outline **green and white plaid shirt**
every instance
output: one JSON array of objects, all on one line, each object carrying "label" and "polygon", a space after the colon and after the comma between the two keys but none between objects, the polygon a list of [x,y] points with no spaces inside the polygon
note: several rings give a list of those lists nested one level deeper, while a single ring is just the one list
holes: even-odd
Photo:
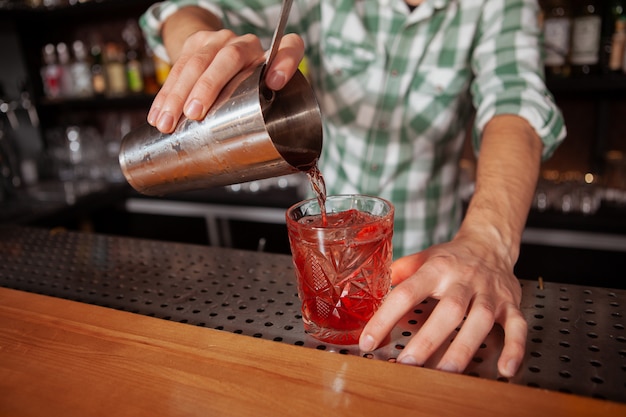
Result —
[{"label": "green and white plaid shirt", "polygon": [[[450,239],[459,226],[461,214],[458,186],[458,163],[468,123],[474,114],[474,146],[478,153],[481,130],[494,115],[503,113],[520,115],[529,121],[545,143],[544,157],[548,157],[565,137],[564,121],[544,83],[537,1],[531,0],[426,0],[411,13],[403,0],[294,0],[287,30],[301,35],[305,41],[310,80],[319,100],[324,118],[324,143],[320,166],[330,194],[363,193],[387,198],[395,204],[394,257],[406,255]],[[153,5],[139,20],[150,46],[162,57],[166,57],[159,35],[160,22],[177,9],[186,5],[199,5],[221,17],[224,25],[237,33],[256,33],[268,48],[278,17],[281,0],[173,0]]]}]

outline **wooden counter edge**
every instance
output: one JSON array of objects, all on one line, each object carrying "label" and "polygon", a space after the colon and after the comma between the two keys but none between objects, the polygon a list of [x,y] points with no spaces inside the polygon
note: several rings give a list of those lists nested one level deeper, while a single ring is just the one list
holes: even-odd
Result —
[{"label": "wooden counter edge", "polygon": [[457,375],[274,342],[57,298],[4,288],[0,288],[0,405],[0,415],[13,417],[46,415],[83,416],[111,415],[136,416],[214,415],[227,416],[326,415],[330,409],[333,415],[378,415],[396,412],[402,415],[438,416],[574,416],[609,416],[626,415],[626,405],[617,403],[461,375]]}]

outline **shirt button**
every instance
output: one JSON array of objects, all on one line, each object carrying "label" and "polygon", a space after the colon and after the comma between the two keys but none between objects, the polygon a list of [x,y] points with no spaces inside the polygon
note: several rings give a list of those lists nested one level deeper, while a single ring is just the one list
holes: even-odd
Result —
[{"label": "shirt button", "polygon": [[392,77],[394,77],[398,76],[398,71],[395,69],[391,70],[391,73],[390,73]]},{"label": "shirt button", "polygon": [[376,172],[380,169],[380,165],[376,163],[375,163],[371,165],[370,168],[372,172]]}]

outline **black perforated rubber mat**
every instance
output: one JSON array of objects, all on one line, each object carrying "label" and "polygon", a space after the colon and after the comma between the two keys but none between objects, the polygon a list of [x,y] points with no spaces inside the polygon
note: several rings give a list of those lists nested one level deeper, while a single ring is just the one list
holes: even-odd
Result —
[{"label": "black perforated rubber mat", "polygon": [[[386,345],[372,353],[361,353],[356,346],[327,345],[304,334],[291,257],[283,255],[81,233],[0,225],[0,286],[53,296],[193,325],[200,326],[342,354],[357,355],[372,359],[394,362],[400,351],[429,315],[437,301],[427,300],[420,304],[398,324]],[[529,281],[523,281],[523,311],[529,325],[527,352],[519,374],[507,380],[498,376],[495,364],[502,345],[503,332],[499,326],[494,327],[466,370],[467,375],[626,403],[626,346],[625,291]]]}]

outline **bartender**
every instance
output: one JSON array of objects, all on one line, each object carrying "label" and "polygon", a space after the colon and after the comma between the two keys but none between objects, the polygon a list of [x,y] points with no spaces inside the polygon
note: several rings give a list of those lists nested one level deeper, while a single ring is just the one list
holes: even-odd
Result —
[{"label": "bartender", "polygon": [[[362,332],[359,343],[362,351],[373,351],[405,314],[428,297],[440,300],[431,315],[398,356],[399,363],[422,366],[460,325],[461,329],[435,367],[448,372],[462,372],[496,322],[504,328],[505,338],[497,369],[505,378],[515,375],[525,352],[527,325],[520,310],[521,287],[513,271],[518,258],[521,237],[534,192],[542,159],[547,159],[566,136],[563,119],[544,83],[539,21],[540,8],[535,0],[294,0],[287,29],[291,33],[283,37],[278,53],[267,73],[266,84],[275,91],[283,87],[306,56],[311,84],[317,95],[324,118],[324,145],[319,164],[330,194],[369,194],[386,198],[395,205],[393,290]],[[242,69],[262,63],[278,17],[281,0],[174,0],[153,4],[139,20],[154,53],[172,63],[170,74],[148,112],[148,122],[164,133],[172,132],[180,116],[201,120],[224,85]],[[477,164],[475,190],[464,218],[458,190],[458,165],[467,129],[471,120]]]}]

